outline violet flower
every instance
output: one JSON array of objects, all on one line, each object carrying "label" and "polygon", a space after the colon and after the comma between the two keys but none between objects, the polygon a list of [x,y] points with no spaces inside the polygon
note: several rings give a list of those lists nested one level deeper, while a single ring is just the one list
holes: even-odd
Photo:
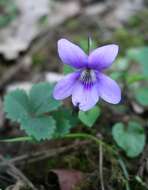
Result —
[{"label": "violet flower", "polygon": [[87,56],[82,49],[78,46],[65,39],[60,39],[58,42],[58,49],[59,57],[61,58],[62,62],[73,67],[78,70],[66,76],[60,81],[56,85],[54,89],[53,96],[56,100],[61,100],[66,98],[72,95],[72,102],[74,106],[78,106],[81,111],[86,111],[92,108],[98,101],[100,97],[104,100],[110,103],[115,104],[119,103],[121,98],[121,92],[120,88],[116,82],[109,77],[103,74],[103,70],[107,68],[112,64],[116,57],[118,53],[118,46],[113,44],[100,47],[94,50]]}]

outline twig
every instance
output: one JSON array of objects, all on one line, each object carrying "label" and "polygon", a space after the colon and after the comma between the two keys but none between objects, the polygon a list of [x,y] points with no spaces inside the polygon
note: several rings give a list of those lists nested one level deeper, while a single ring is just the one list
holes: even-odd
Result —
[{"label": "twig", "polygon": [[24,181],[22,182],[33,190],[38,190],[28,178],[17,168],[11,163],[6,161],[0,154],[0,159],[3,161],[7,162],[7,166],[11,169],[7,171],[9,172],[8,173],[14,177],[18,180]]},{"label": "twig", "polygon": [[7,70],[7,75],[5,72],[4,75],[3,74],[0,82],[0,88],[2,88],[4,84],[5,85],[18,71],[22,68],[22,64],[17,64],[15,65],[8,69],[10,70]]},{"label": "twig", "polygon": [[86,145],[90,143],[89,141],[78,141],[72,144],[67,146],[54,149],[50,149],[50,151],[48,150],[37,152],[29,154],[25,154],[14,158],[7,161],[4,160],[4,161],[0,163],[0,167],[7,165],[9,164],[7,163],[18,165],[21,161],[21,163],[24,162],[31,163],[35,162],[51,157],[53,157],[59,154],[69,151],[69,150],[78,148],[80,146]]},{"label": "twig", "polygon": [[125,180],[124,178],[125,182],[126,190],[131,190],[129,182],[129,176],[128,171],[124,162],[121,158],[122,157],[118,157],[118,162],[121,168],[124,175]]},{"label": "twig", "polygon": [[103,171],[103,148],[101,144],[100,143],[99,150],[99,170],[100,178],[101,190],[105,190],[104,185]]},{"label": "twig", "polygon": [[38,190],[28,178],[18,169],[13,165],[11,164],[9,165],[10,169],[6,172],[10,175],[11,175],[17,179],[15,180],[20,180],[27,186],[33,190]]}]

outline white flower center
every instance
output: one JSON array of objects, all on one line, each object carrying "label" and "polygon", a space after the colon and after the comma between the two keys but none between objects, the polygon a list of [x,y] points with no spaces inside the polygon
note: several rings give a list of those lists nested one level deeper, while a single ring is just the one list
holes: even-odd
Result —
[{"label": "white flower center", "polygon": [[80,81],[86,86],[91,86],[96,80],[96,74],[94,70],[86,69],[84,70],[83,70],[80,76]]}]

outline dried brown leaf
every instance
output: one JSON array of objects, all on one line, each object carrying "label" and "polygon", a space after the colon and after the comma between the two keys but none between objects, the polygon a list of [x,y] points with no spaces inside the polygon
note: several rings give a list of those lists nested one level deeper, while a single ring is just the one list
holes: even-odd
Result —
[{"label": "dried brown leaf", "polygon": [[[73,189],[81,183],[79,182],[82,182],[84,178],[84,174],[82,172],[75,170],[68,170],[62,169],[59,169],[55,170],[51,170],[49,173],[48,178],[49,184],[54,183],[54,182],[55,181],[57,181],[59,186],[60,190],[75,190]],[[54,180],[53,182],[53,178],[57,180]],[[51,184],[54,185],[56,184]]]}]

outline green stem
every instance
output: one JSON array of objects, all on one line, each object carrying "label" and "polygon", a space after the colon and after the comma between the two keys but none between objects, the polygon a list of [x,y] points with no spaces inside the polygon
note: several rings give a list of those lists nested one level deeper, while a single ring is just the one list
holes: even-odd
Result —
[{"label": "green stem", "polygon": [[122,170],[125,177],[126,185],[125,183],[126,187],[126,190],[130,190],[130,186],[128,180],[129,180],[129,176],[124,163],[120,156],[119,155],[117,151],[107,144],[100,139],[99,139],[96,137],[90,134],[82,133],[72,133],[74,134],[69,134],[64,137],[65,138],[79,138],[88,139],[94,141],[97,145],[101,145],[107,149],[114,154],[117,158],[118,163],[120,166]]},{"label": "green stem", "polygon": [[111,152],[116,155],[118,154],[116,150],[115,150],[110,146],[104,142],[100,139],[90,134],[84,133],[72,133],[74,134],[69,134],[64,136],[64,138],[77,138],[81,139],[79,138],[88,139],[95,142],[97,145],[101,145],[100,144]]},{"label": "green stem", "polygon": [[25,136],[23,137],[19,137],[7,139],[1,139],[0,142],[9,142],[7,143],[16,142],[20,142],[29,141],[33,141],[33,138],[29,136]]},{"label": "green stem", "polygon": [[[84,133],[74,133],[66,135],[63,137],[61,138],[73,138],[77,139],[79,138],[88,139],[95,142],[97,145],[101,145],[100,144],[111,152],[115,155],[117,155],[118,154],[116,150],[115,150],[110,146],[104,142],[100,139],[90,134]],[[28,136],[23,136],[25,137],[20,137],[12,138],[8,139],[0,140],[0,142],[19,142],[30,141],[30,142],[35,140],[32,137]]]},{"label": "green stem", "polygon": [[[67,138],[82,139],[80,138],[90,140],[95,142],[97,145],[101,145],[109,151],[113,153],[117,158],[117,160],[124,174],[126,181],[126,189],[129,190],[130,190],[130,187],[128,181],[129,179],[128,178],[129,176],[127,170],[123,161],[120,157],[117,151],[114,149],[109,145],[104,142],[100,139],[90,134],[84,133],[74,133],[66,135],[62,138]],[[23,137],[19,137],[10,139],[0,140],[0,142],[15,142],[28,141],[32,142],[35,140],[31,137],[29,136],[25,136]]]}]

